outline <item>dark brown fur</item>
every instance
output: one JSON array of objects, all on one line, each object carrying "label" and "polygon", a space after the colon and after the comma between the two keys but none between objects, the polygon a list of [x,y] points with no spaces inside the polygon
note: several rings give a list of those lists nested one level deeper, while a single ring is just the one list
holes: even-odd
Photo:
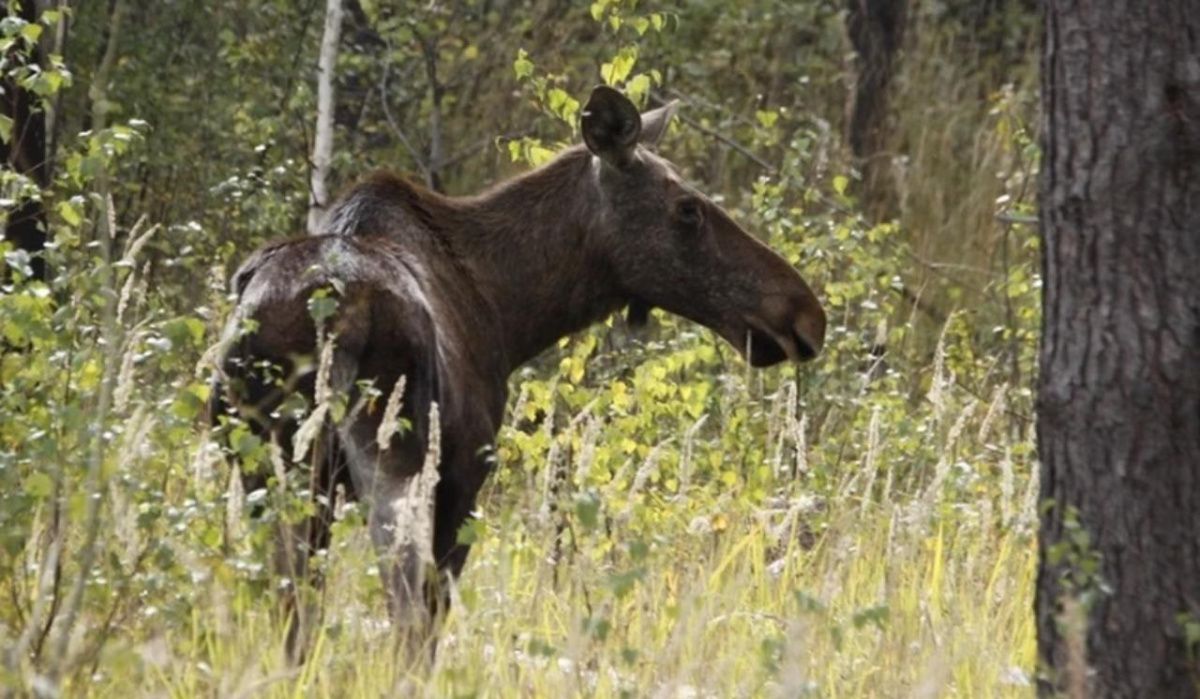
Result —
[{"label": "dark brown fur", "polygon": [[[230,326],[221,412],[237,415],[290,451],[295,422],[276,413],[281,399],[292,389],[313,400],[317,329],[306,305],[315,291],[330,288],[340,304],[327,329],[337,337],[331,384],[354,404],[365,380],[387,395],[401,375],[407,379],[403,415],[414,427],[381,452],[374,443],[384,401],[337,425],[329,424],[317,444],[316,492],[339,484],[369,504],[371,536],[384,559],[382,568],[394,618],[402,628],[426,628],[420,568],[409,551],[396,551],[393,503],[420,469],[428,443],[430,405],[438,403],[442,443],[439,483],[434,502],[433,553],[442,574],[458,575],[468,552],[456,539],[493,464],[489,451],[501,422],[509,373],[560,339],[627,305],[637,317],[658,306],[713,328],[758,365],[813,357],[824,337],[825,316],[810,288],[784,260],[736,226],[721,209],[681,181],[671,165],[649,149],[666,128],[673,106],[639,116],[627,99],[607,88],[597,88],[586,108],[582,126],[587,145],[571,148],[547,165],[473,197],[447,198],[389,174],[374,175],[350,190],[330,212],[325,235],[271,244],[252,255],[233,278],[240,302]],[[292,577],[303,575],[308,552],[328,543],[329,508],[322,507],[290,554]],[[255,366],[263,360],[279,365],[290,380],[281,388],[259,378]],[[258,327],[239,336],[239,328],[248,318]],[[247,486],[264,486],[261,475]]]}]

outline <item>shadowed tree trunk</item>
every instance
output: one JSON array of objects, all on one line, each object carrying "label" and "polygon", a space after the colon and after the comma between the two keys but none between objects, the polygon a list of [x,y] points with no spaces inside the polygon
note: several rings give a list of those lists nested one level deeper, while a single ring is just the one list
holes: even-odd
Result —
[{"label": "shadowed tree trunk", "polygon": [[890,209],[890,188],[883,184],[888,172],[886,153],[886,124],[889,85],[895,73],[897,54],[902,43],[908,0],[847,0],[846,29],[857,56],[857,72],[855,90],[850,110],[847,137],[852,153],[859,162],[868,202],[879,212]]},{"label": "shadowed tree trunk", "polygon": [[[7,140],[0,137],[0,159],[6,168],[30,178],[39,188],[45,188],[48,182],[46,163],[46,116],[36,97],[5,74],[0,81],[0,113],[11,120],[11,132]],[[44,209],[40,201],[27,199],[9,212],[3,223],[4,237],[13,242],[16,248],[34,255],[30,262],[34,278],[45,279],[45,265],[39,253],[44,250],[46,242],[46,223]],[[18,17],[30,23],[37,23],[38,12],[34,0],[24,0],[20,3]],[[18,56],[19,46],[10,49],[5,62],[8,67],[27,61],[31,63],[40,62],[40,49],[35,49],[34,54],[24,58]]]},{"label": "shadowed tree trunk", "polygon": [[1041,662],[1040,693],[1098,697],[1196,697],[1200,686],[1195,630],[1189,647],[1187,625],[1200,623],[1200,3],[1195,0],[1122,0],[1105,4],[1049,0],[1044,7],[1046,25],[1042,83],[1044,116],[1041,215],[1045,293],[1039,388],[1038,430],[1043,503],[1036,608]]}]

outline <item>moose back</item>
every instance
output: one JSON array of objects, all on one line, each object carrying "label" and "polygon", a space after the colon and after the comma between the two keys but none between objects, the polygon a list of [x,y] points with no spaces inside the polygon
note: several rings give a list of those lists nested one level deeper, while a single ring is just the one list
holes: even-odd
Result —
[{"label": "moose back", "polygon": [[[394,625],[410,640],[426,640],[446,599],[440,576],[460,574],[469,547],[456,539],[493,464],[489,451],[501,423],[509,373],[560,339],[623,308],[641,319],[654,306],[712,328],[756,366],[812,359],[824,340],[825,314],[810,287],[786,261],[740,228],[721,208],[681,179],[675,167],[653,150],[672,117],[674,103],[641,115],[622,93],[598,86],[582,110],[583,144],[569,148],[551,162],[472,197],[447,198],[388,174],[375,175],[349,190],[329,212],[325,234],[275,243],[255,252],[233,277],[239,301],[228,327],[214,414],[219,425],[243,424],[290,455],[299,431],[315,515],[282,531],[276,557],[278,570],[294,583],[287,589],[292,648],[309,625],[305,605],[296,603],[312,553],[328,545],[334,489],[339,486],[369,507],[369,532],[378,556]],[[339,399],[347,409],[321,412],[313,435],[287,401],[298,394],[310,410]],[[433,451],[437,484],[422,503],[421,470]],[[266,487],[269,468],[244,475],[247,489]],[[397,408],[401,430],[385,424],[386,402]],[[368,387],[402,402],[363,399]]]}]

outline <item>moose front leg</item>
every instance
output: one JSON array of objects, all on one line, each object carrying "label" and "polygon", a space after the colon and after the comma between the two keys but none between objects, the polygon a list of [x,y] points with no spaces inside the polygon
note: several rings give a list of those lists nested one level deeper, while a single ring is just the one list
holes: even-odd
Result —
[{"label": "moose front leg", "polygon": [[[297,664],[303,662],[315,629],[319,627],[322,615],[321,598],[324,586],[323,570],[312,559],[330,545],[337,485],[346,483],[343,463],[337,442],[330,431],[323,431],[314,442],[309,470],[295,470],[288,472],[282,468],[276,473],[279,490],[278,509],[280,516],[275,526],[273,568],[279,580],[283,617],[287,630],[285,650],[290,663]],[[310,502],[304,503],[312,510],[295,520],[289,519],[288,512],[295,508],[286,499],[294,497],[293,488],[309,491]],[[297,478],[307,478],[307,488],[301,483],[288,483]],[[264,480],[260,477],[247,483],[256,485]]]},{"label": "moose front leg", "polygon": [[280,522],[277,526],[273,567],[279,579],[282,611],[287,630],[285,649],[289,663],[299,664],[304,661],[313,632],[320,625],[321,611],[320,597],[323,587],[323,574],[313,565],[312,556],[328,546],[330,538],[331,511],[323,503],[317,503],[318,513],[297,523]]},{"label": "moose front leg", "polygon": [[[481,431],[464,441],[470,445],[483,443],[489,446],[472,449],[455,448],[460,442],[449,442],[443,452],[442,476],[436,486],[434,514],[433,553],[437,568],[437,577],[429,580],[426,586],[426,600],[435,626],[449,613],[451,598],[451,587],[463,570],[471,545],[471,537],[462,537],[463,528],[474,520],[477,496],[495,464],[494,454],[489,433]],[[481,420],[481,424],[491,424]]]}]

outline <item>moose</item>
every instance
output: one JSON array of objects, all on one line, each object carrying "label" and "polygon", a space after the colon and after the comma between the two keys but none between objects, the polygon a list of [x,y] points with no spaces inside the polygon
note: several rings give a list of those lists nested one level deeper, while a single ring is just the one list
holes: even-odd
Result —
[{"label": "moose", "polygon": [[[309,556],[328,545],[335,489],[366,503],[369,535],[376,550],[393,625],[406,642],[435,642],[436,621],[448,606],[445,578],[461,574],[470,547],[457,536],[495,462],[489,451],[503,419],[509,373],[564,337],[625,308],[635,322],[657,307],[711,328],[757,367],[815,358],[824,343],[826,316],[814,292],[789,263],[738,226],[719,206],[684,181],[674,166],[654,150],[677,109],[675,102],[642,114],[628,98],[611,87],[595,87],[581,113],[582,143],[566,149],[552,161],[471,197],[449,198],[390,174],[375,174],[349,189],[328,211],[323,234],[272,243],[252,254],[232,278],[238,299],[226,333],[212,408],[217,425],[240,421],[265,440],[288,447],[302,430],[303,415],[284,402],[301,395],[309,408],[332,390],[359,408],[324,415],[310,450],[312,513],[277,543],[277,570],[295,586],[309,574]],[[403,510],[434,449],[437,478],[424,508],[432,523],[414,534]],[[362,401],[371,388],[384,397],[402,389],[400,430],[382,430],[386,401]],[[289,650],[303,652],[302,612],[289,601]],[[247,491],[267,486],[269,468],[243,474]],[[319,297],[337,307],[321,320],[312,302]]]}]

